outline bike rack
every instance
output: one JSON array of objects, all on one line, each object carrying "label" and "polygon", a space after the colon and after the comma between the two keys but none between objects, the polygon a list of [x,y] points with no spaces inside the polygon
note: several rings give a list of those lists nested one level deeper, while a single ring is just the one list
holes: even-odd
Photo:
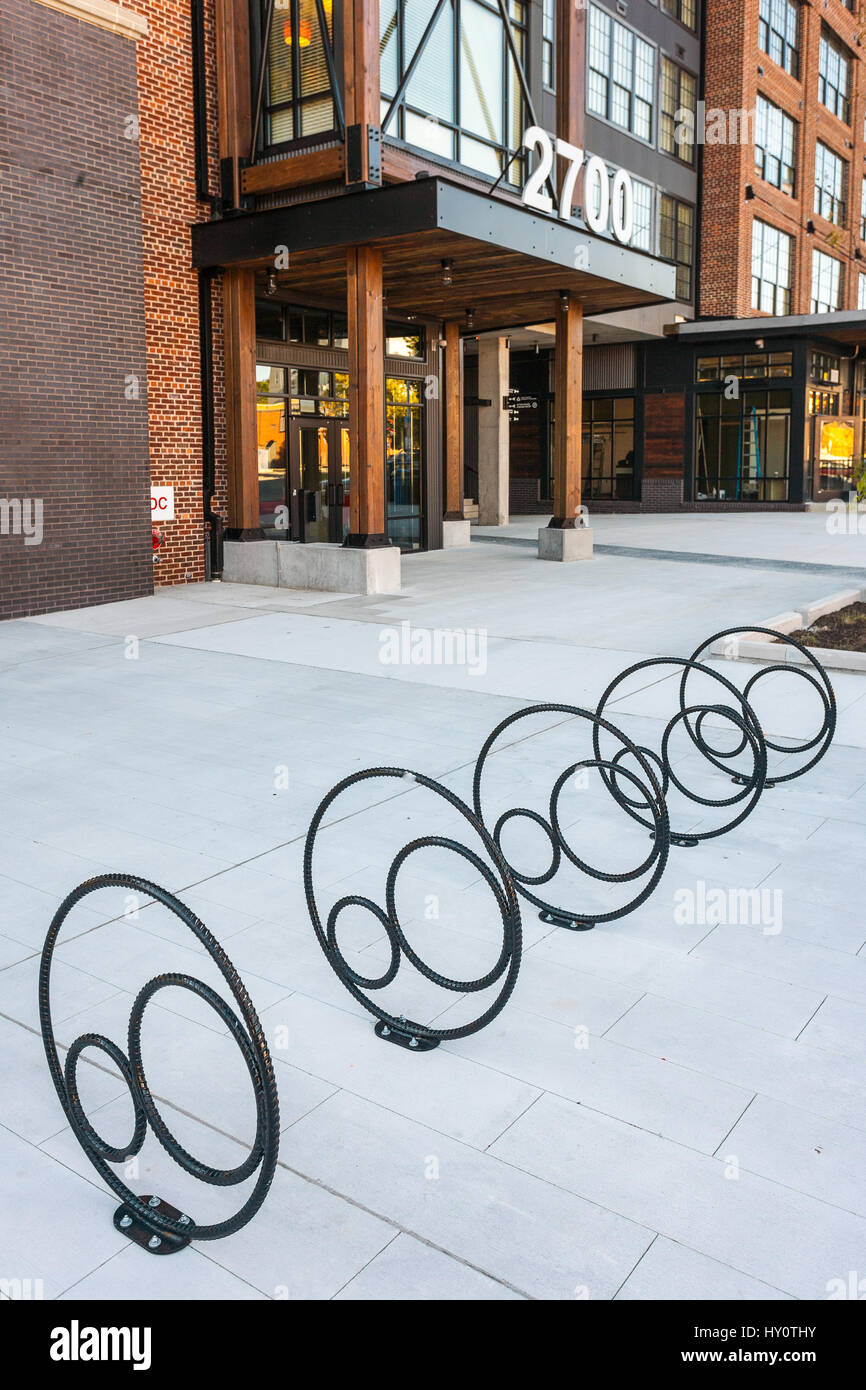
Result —
[{"label": "bike rack", "polygon": [[[402,768],[378,767],[357,772],[338,783],[321,802],[310,824],[304,851],[304,885],[309,912],[317,937],[328,962],[349,993],[378,1019],[374,1030],[380,1038],[418,1052],[432,1050],[441,1042],[474,1034],[494,1019],[501,1011],[514,989],[521,960],[522,934],[520,912],[510,871],[497,845],[469,807],[444,785],[425,775]],[[394,779],[425,788],[443,799],[463,817],[479,838],[490,864],[473,850],[452,838],[434,835],[414,839],[397,852],[386,875],[384,908],[367,897],[350,895],[341,898],[330,907],[323,927],[313,882],[313,862],[316,840],[324,818],[337,799],[352,786],[374,779]],[[396,909],[396,883],[401,868],[412,854],[430,847],[446,849],[472,864],[493,893],[502,919],[503,943],[497,962],[484,976],[473,980],[459,980],[442,975],[423,960],[406,939]],[[479,1017],[458,1027],[438,1029],[392,1014],[364,992],[380,990],[395,980],[404,956],[421,975],[446,990],[470,995],[502,981],[498,995]],[[339,915],[349,906],[359,906],[372,913],[385,930],[392,954],[386,970],[377,977],[363,977],[348,964],[337,945],[336,932]]]},{"label": "bike rack", "polygon": [[[258,1016],[232,962],[202,922],[173,894],[146,879],[124,874],[105,874],[81,883],[64,900],[53,917],[42,952],[39,980],[39,1018],[49,1069],[67,1120],[84,1153],[121,1202],[114,1214],[114,1227],[147,1251],[159,1255],[175,1253],[194,1240],[215,1240],[237,1232],[254,1216],[267,1196],[274,1174],[279,1145],[279,1103],[273,1066]],[[152,977],[139,991],[130,1013],[126,1054],[111,1040],[97,1033],[83,1033],[71,1044],[61,1068],[51,1017],[50,1002],[51,965],[58,935],[71,909],[87,895],[106,887],[125,887],[163,904],[188,927],[210,955],[228,985],[241,1017],[214,990],[197,978],[176,971]],[[216,1011],[239,1047],[253,1083],[257,1115],[255,1139],[246,1160],[231,1170],[214,1169],[187,1152],[168,1128],[148,1086],[141,1055],[141,1027],[146,1006],[154,995],[168,986],[190,990]],[[108,1166],[139,1154],[149,1126],[166,1151],[182,1169],[205,1183],[222,1187],[241,1183],[259,1169],[255,1186],[235,1215],[218,1223],[201,1225],[157,1195],[136,1195]],[[84,1114],[77,1086],[77,1063],[84,1049],[100,1050],[116,1064],[129,1089],[135,1112],[134,1131],[127,1145],[112,1146],[99,1135]]]}]

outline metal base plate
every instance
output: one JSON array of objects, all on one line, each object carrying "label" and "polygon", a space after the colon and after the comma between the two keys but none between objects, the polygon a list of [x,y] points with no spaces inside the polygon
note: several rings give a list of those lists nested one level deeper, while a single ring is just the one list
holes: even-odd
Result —
[{"label": "metal base plate", "polygon": [[594,929],[595,923],[560,915],[543,910],[539,914],[539,918],[543,923],[574,931],[586,931]]},{"label": "metal base plate", "polygon": [[411,1032],[412,1024],[406,1020],[406,1026],[409,1031],[398,1030],[385,1024],[380,1020],[374,1025],[374,1031],[379,1038],[407,1049],[414,1052],[423,1052],[432,1050],[439,1046],[439,1039],[431,1040],[416,1036]]},{"label": "metal base plate", "polygon": [[[190,1244],[190,1239],[177,1236],[171,1233],[157,1230],[153,1227],[147,1225],[124,1204],[116,1209],[113,1218],[113,1223],[116,1229],[150,1253],[158,1255],[167,1255],[181,1250]],[[175,1220],[180,1219],[184,1214],[160,1198],[155,1198],[149,1194],[143,1194],[140,1200],[147,1204],[152,1204],[162,1214]]]},{"label": "metal base plate", "polygon": [[[670,834],[670,844],[674,846],[683,847],[696,847],[701,843],[698,837],[686,835],[678,835]],[[651,833],[649,837],[651,840],[655,840],[655,835]]]}]

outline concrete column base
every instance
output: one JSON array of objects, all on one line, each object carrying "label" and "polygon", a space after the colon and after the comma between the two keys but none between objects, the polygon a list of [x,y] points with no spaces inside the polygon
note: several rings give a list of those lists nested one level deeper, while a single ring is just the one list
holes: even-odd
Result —
[{"label": "concrete column base", "polygon": [[471,539],[470,534],[471,524],[468,519],[443,519],[442,549],[456,548],[469,545]]},{"label": "concrete column base", "polygon": [[593,533],[591,527],[577,527],[567,529],[546,527],[539,530],[538,537],[538,559],[565,562],[591,560],[593,555]]},{"label": "concrete column base", "polygon": [[364,594],[395,593],[401,590],[401,552],[396,546],[365,549],[319,543],[301,544],[283,541],[225,542],[223,578],[226,582],[258,584],[279,587]]}]

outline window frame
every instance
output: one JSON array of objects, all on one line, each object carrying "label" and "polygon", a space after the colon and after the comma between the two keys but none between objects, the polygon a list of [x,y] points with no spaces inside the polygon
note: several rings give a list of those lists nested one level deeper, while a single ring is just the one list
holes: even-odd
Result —
[{"label": "window frame", "polygon": [[[384,139],[396,139],[426,158],[464,169],[474,177],[486,178],[495,183],[500,178],[511,189],[521,186],[525,176],[526,158],[521,146],[513,146],[510,137],[519,124],[521,134],[529,120],[517,75],[512,62],[504,25],[496,0],[470,0],[501,23],[503,78],[500,89],[501,107],[499,111],[504,139],[502,145],[461,125],[461,101],[462,35],[461,6],[467,0],[453,0],[453,23],[450,70],[452,83],[454,120],[449,120],[410,103],[408,87],[384,134]],[[421,121],[427,120],[450,134],[451,155],[417,144],[407,132],[406,114]],[[525,73],[529,48],[529,18],[530,0],[508,0],[507,8],[512,31]],[[417,45],[410,44],[407,52],[405,12],[409,0],[390,0],[396,12],[396,33],[397,55],[396,80],[398,87]],[[493,152],[501,163],[497,174],[466,162],[461,148],[464,141],[470,141]],[[383,87],[380,80],[380,96],[383,117],[394,94]],[[520,107],[520,120],[516,122],[512,102],[512,90],[516,94]],[[514,2],[521,5],[523,19],[516,19],[513,12]],[[384,13],[384,0],[380,0],[380,14]]]},{"label": "window frame", "polygon": [[[693,73],[664,53],[660,53],[658,68],[658,141],[660,151],[688,166],[693,166],[695,158],[695,139],[682,141],[678,144],[676,139],[677,111],[690,109],[693,120],[692,130],[697,117],[698,79]],[[665,66],[674,70],[676,87],[674,109],[670,112],[665,109]],[[683,78],[692,84],[692,103],[689,107],[683,100]],[[671,149],[664,143],[667,127],[666,122],[670,122],[671,132]],[[688,154],[681,153],[684,148]]]},{"label": "window frame", "polygon": [[[778,315],[790,314],[793,292],[795,253],[795,241],[794,237],[760,218],[754,217],[752,223],[751,307],[758,312]],[[775,240],[775,263],[776,279],[767,281],[762,274],[756,274],[756,235],[760,238],[758,262],[760,271],[766,266],[768,232],[772,234],[770,240]],[[787,285],[778,277],[782,250],[787,250]],[[772,287],[772,306],[767,310],[762,302],[762,290],[765,285]]]},{"label": "window frame", "polygon": [[[760,50],[773,62],[796,80],[799,80],[800,66],[800,50],[801,6],[793,0],[760,0],[758,38]],[[787,32],[783,33],[773,26],[773,18],[784,8],[785,16],[794,13],[794,44],[790,43]],[[775,57],[770,46],[773,36],[777,38],[783,62]]]},{"label": "window frame", "polygon": [[[822,25],[819,46],[817,79],[819,102],[846,125],[850,125],[852,97],[852,59],[849,50],[833,32]],[[824,70],[825,54],[833,54],[839,63],[839,72],[845,73],[845,84],[844,91]],[[833,104],[826,98],[830,92],[836,94]]]},{"label": "window frame", "polygon": [[[695,249],[696,218],[694,205],[667,192],[661,192],[659,196],[658,215],[658,255],[672,262],[676,268],[676,280],[675,291],[677,302],[692,303],[694,293]],[[690,222],[689,235],[689,255],[687,260],[680,257],[680,222],[679,213],[680,209],[688,209]],[[665,220],[664,205],[666,201],[672,205],[673,211],[672,221],[674,230],[673,241],[673,255],[668,255],[665,249],[663,228]],[[688,273],[688,285],[685,293],[681,292],[683,282],[680,276]]]},{"label": "window frame", "polygon": [[[814,193],[813,197],[814,213],[837,226],[844,228],[847,224],[847,204],[848,162],[822,141],[816,140],[815,153]],[[826,176],[829,169],[833,176],[833,190],[827,187],[826,177],[819,183],[819,174]]]},{"label": "window frame", "polygon": [[[756,95],[754,145],[754,165],[757,176],[786,196],[796,199],[798,187],[799,125],[786,111],[761,93]],[[762,106],[767,112],[767,122],[765,134],[769,138],[775,112],[778,119],[774,121],[781,133],[780,149],[777,154],[773,149],[768,138],[760,145],[759,140]],[[769,176],[770,159],[778,165],[778,181]],[[790,146],[790,162],[786,162],[786,136],[789,126],[791,135]],[[790,184],[786,183],[782,173],[786,170],[790,173]],[[762,157],[759,163],[758,157],[759,151]]]},{"label": "window frame", "polygon": [[[659,50],[646,36],[618,17],[595,3],[591,3],[588,8],[585,72],[585,108],[587,116],[605,123],[649,147],[655,147],[657,122],[655,118],[655,110],[658,104]],[[629,125],[624,125],[611,114],[614,108],[613,88],[623,86],[614,82],[615,56],[615,31],[617,27],[629,35],[631,44],[630,85],[626,89],[629,94]],[[592,28],[594,14],[606,20],[610,27],[608,39],[608,67],[606,71],[593,67]],[[636,76],[638,44],[642,44],[652,55],[651,101],[638,96],[636,89]],[[603,79],[606,85],[606,97],[604,114],[590,106],[591,92],[591,78],[593,74]],[[649,134],[645,136],[632,127],[637,99],[649,108]]]},{"label": "window frame", "polygon": [[[844,294],[844,268],[841,261],[816,247],[812,253],[812,266],[810,296],[810,312],[814,314],[819,313],[832,313],[839,312]],[[815,291],[821,289],[821,281],[822,261],[836,267],[835,275],[836,303],[832,304],[819,298]]]}]

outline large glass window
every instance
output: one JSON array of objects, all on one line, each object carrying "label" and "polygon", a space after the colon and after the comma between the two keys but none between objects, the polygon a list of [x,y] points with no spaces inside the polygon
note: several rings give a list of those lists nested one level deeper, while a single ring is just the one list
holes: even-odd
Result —
[{"label": "large glass window", "polygon": [[793,368],[793,354],[789,351],[772,352],[734,353],[725,355],[699,356],[696,363],[696,381],[701,382],[713,381],[726,383],[733,377],[744,379],[791,377]]},{"label": "large glass window", "polygon": [[[396,135],[412,145],[497,178],[511,159],[504,179],[517,186],[523,180],[523,160],[520,151],[525,120],[519,78],[509,50],[504,23],[497,5],[483,0],[455,0],[442,9],[406,90],[404,100],[383,134]],[[436,6],[436,0],[380,0],[380,72],[383,120],[402,77],[411,63]],[[525,52],[525,6],[521,0],[509,0],[509,15],[515,46],[522,64]]]},{"label": "large glass window", "polygon": [[661,0],[661,7],[663,11],[679,20],[692,30],[696,30],[696,0]]},{"label": "large glass window", "polygon": [[796,176],[797,136],[795,123],[782,110],[759,95],[756,100],[755,161],[756,172],[759,176],[785,193],[793,196]]},{"label": "large glass window", "polygon": [[843,227],[846,221],[846,203],[847,169],[845,162],[831,150],[821,142],[816,142],[814,210],[816,214]]},{"label": "large glass window", "polygon": [[825,30],[821,36],[819,50],[818,96],[820,101],[843,122],[850,123],[850,59],[845,49]]},{"label": "large glass window", "polygon": [[[324,43],[315,0],[282,0],[274,8],[269,42],[264,99],[264,139],[266,145],[274,145],[332,131],[335,127],[335,115]],[[323,5],[329,44],[333,42],[333,6],[326,0]]]},{"label": "large glass window", "polygon": [[647,142],[652,141],[652,112],[655,82],[655,49],[627,27],[596,6],[590,6],[588,57],[587,111],[608,120]]},{"label": "large glass window", "polygon": [[591,399],[585,398],[583,404],[582,465],[582,493],[587,500],[632,500],[634,496],[634,397],[602,397]]},{"label": "large glass window", "polygon": [[387,530],[389,538],[404,551],[420,550],[423,539],[422,529],[423,499],[422,468],[423,410],[420,381],[387,376],[385,386],[386,412],[386,480]]},{"label": "large glass window", "polygon": [[860,239],[866,241],[866,177],[861,181],[861,199],[860,222]]},{"label": "large glass window", "polygon": [[755,218],[752,228],[752,288],[751,307],[765,313],[782,315],[790,313],[793,263],[793,237]]},{"label": "large glass window", "polygon": [[676,263],[676,295],[679,300],[688,301],[692,294],[692,281],[694,210],[691,205],[682,202],[664,193],[660,198],[659,217],[659,254]]},{"label": "large glass window", "polygon": [[[696,81],[693,76],[663,56],[661,63],[660,142],[661,149],[687,163],[693,163],[696,105]],[[691,116],[691,126],[684,120],[684,115],[687,111]]]},{"label": "large glass window", "polygon": [[789,476],[791,391],[787,390],[749,389],[732,398],[722,391],[704,391],[697,394],[696,500],[769,502],[787,500]]},{"label": "large glass window", "polygon": [[866,274],[860,273],[858,279],[858,310],[866,310]]},{"label": "large glass window", "polygon": [[759,47],[777,64],[796,78],[799,73],[798,30],[798,4],[791,0],[759,0]]},{"label": "large glass window", "polygon": [[814,250],[812,260],[811,313],[826,313],[838,310],[841,304],[842,280],[842,267],[839,261],[818,250]]}]

